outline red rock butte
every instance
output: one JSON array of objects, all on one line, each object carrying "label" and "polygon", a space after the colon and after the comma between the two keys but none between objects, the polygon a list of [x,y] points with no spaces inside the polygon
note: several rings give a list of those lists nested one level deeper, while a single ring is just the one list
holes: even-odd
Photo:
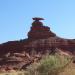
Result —
[{"label": "red rock butte", "polygon": [[66,39],[58,37],[55,33],[52,32],[48,26],[44,26],[42,22],[39,20],[43,20],[45,19],[41,18],[36,17],[32,19],[34,20],[33,22],[29,32],[28,33],[28,38],[22,40],[14,41],[9,41],[5,43],[1,44],[0,45],[0,69],[3,68],[4,68],[4,70],[10,69],[11,65],[12,67],[12,69],[20,69],[20,70],[25,68],[26,70],[26,67],[35,61],[35,59],[40,60],[42,57],[42,55],[47,53],[51,54],[56,52],[57,51],[59,52],[60,50],[66,52],[68,52],[69,54],[69,52],[73,55],[75,55],[75,39]]},{"label": "red rock butte", "polygon": [[29,32],[28,33],[28,38],[31,39],[40,39],[52,37],[57,36],[52,32],[51,32],[50,28],[46,26],[44,26],[42,22],[39,20],[45,20],[42,18],[38,18],[37,17],[33,18],[34,22],[32,24],[32,26]]}]

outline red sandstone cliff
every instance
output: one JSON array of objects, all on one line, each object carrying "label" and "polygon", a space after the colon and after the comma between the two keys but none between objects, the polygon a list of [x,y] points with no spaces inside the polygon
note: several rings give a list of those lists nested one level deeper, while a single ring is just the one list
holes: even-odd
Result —
[{"label": "red sandstone cliff", "polygon": [[[34,22],[32,24],[30,31],[28,33],[28,38],[23,40],[15,41],[11,41],[1,44],[0,45],[0,65],[5,65],[3,64],[7,65],[11,65],[13,61],[14,64],[19,64],[17,65],[22,67],[23,65],[27,65],[34,61],[33,59],[36,58],[36,56],[39,56],[38,59],[42,57],[40,57],[39,52],[41,54],[45,54],[48,50],[49,54],[53,52],[55,52],[56,48],[60,49],[64,51],[68,51],[73,54],[75,54],[75,40],[73,39],[66,39],[58,37],[57,36],[56,34],[51,31],[49,27],[45,26],[44,26],[42,22],[39,21],[44,19],[40,18],[33,18]],[[16,52],[16,56],[14,55]],[[22,53],[26,52],[25,53],[25,54]],[[24,55],[26,56],[23,56]]]}]

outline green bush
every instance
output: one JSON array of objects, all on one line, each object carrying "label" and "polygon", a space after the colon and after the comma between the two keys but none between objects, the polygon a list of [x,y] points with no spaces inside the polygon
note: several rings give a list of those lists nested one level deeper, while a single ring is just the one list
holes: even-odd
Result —
[{"label": "green bush", "polygon": [[68,63],[70,62],[70,58],[66,56],[61,56],[57,54],[58,55],[52,55],[44,56],[42,60],[38,63],[36,64],[32,64],[28,69],[28,70],[30,74],[28,75],[58,75],[59,73],[59,72],[63,71],[63,70]]},{"label": "green bush", "polygon": [[40,61],[40,64],[37,69],[40,75],[58,75],[59,71],[60,73],[64,67],[69,63],[70,60],[71,59],[66,56],[52,55],[48,55],[50,56],[47,56]]}]

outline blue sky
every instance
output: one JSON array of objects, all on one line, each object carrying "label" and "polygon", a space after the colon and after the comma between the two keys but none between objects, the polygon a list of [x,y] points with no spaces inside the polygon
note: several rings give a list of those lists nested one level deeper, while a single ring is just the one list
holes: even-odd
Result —
[{"label": "blue sky", "polygon": [[58,37],[59,36],[65,38],[75,39],[75,0],[0,0],[0,43],[1,43],[9,41],[18,40],[27,38],[27,33],[30,29],[32,21],[32,18],[35,17],[42,17],[46,19],[43,21],[44,25],[46,25],[50,27],[52,31],[56,33]]}]

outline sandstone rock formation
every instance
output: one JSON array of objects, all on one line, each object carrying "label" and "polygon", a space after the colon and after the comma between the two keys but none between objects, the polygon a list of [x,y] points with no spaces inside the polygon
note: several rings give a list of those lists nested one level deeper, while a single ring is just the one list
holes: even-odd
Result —
[{"label": "sandstone rock formation", "polygon": [[21,40],[17,41],[11,41],[1,44],[0,45],[0,67],[1,65],[0,69],[5,68],[6,71],[6,69],[10,69],[11,66],[12,68],[13,69],[21,69],[21,68],[25,69],[26,67],[27,66],[35,61],[37,61],[41,59],[42,58],[42,54],[49,53],[49,54],[57,52],[56,51],[56,49],[59,49],[65,52],[69,51],[71,54],[75,54],[75,39],[66,39],[58,37],[56,34],[51,31],[49,27],[45,26],[44,26],[42,22],[39,21],[41,20],[45,20],[42,18],[36,18],[38,17],[32,19],[35,21],[33,22],[30,30],[28,33],[28,38],[26,39]]},{"label": "sandstone rock formation", "polygon": [[50,28],[46,26],[43,26],[43,23],[38,20],[45,20],[42,18],[33,18],[33,20],[35,20],[32,24],[31,30],[29,31],[28,36],[29,39],[43,39],[56,36],[53,32],[51,32]]}]

